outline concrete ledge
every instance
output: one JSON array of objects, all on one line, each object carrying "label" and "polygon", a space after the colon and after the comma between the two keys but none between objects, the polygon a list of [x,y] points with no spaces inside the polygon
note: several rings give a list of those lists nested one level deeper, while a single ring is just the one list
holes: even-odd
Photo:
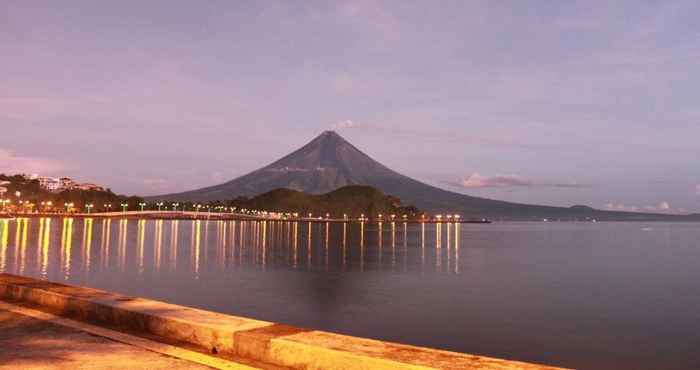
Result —
[{"label": "concrete ledge", "polygon": [[65,316],[146,333],[197,346],[213,353],[228,354],[295,369],[499,369],[556,369],[551,367],[386,342],[299,328],[252,319],[227,315],[145,299],[125,296],[95,289],[71,286],[7,274],[0,274],[0,299],[15,300],[29,302]]}]

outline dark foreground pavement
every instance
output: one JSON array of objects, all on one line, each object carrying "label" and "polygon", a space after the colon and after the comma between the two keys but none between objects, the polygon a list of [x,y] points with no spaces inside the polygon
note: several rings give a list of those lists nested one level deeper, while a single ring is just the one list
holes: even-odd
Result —
[{"label": "dark foreground pavement", "polygon": [[211,368],[146,350],[93,335],[71,328],[0,309],[0,369],[112,369],[211,369]]}]

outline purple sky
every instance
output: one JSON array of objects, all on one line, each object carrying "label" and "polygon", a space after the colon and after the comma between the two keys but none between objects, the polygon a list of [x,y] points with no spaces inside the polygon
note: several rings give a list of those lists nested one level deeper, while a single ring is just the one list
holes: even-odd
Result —
[{"label": "purple sky", "polygon": [[398,171],[433,184],[474,195],[523,202],[559,205],[585,204],[600,208],[700,212],[700,104],[700,29],[698,1],[469,1],[413,2],[335,1],[301,2],[57,1],[3,0],[0,9],[0,172],[26,171],[49,175],[63,174],[107,185],[122,193],[153,194],[183,190],[222,182],[267,164],[312,139],[323,130],[333,128],[369,155]]}]

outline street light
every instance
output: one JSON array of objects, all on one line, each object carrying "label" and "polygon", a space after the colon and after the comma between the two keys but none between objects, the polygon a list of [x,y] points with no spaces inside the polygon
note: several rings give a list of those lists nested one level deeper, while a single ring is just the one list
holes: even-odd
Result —
[{"label": "street light", "polygon": [[179,206],[179,203],[172,203],[173,210],[176,211],[177,211],[177,207]]},{"label": "street light", "polygon": [[122,211],[125,213],[128,206],[128,203],[121,203]]},{"label": "street light", "polygon": [[112,205],[111,203],[107,203],[103,205],[108,211],[108,213],[110,209],[111,210]]},{"label": "street light", "polygon": [[162,205],[163,207],[163,202],[158,202],[157,205],[159,213],[161,210]]},{"label": "street light", "polygon": [[139,205],[142,213],[144,210],[144,206],[145,208],[146,204],[145,202],[140,202]]},{"label": "street light", "polygon": [[94,205],[91,202],[89,205],[88,203],[85,207],[87,208],[87,213],[90,214],[91,210],[92,209]]}]

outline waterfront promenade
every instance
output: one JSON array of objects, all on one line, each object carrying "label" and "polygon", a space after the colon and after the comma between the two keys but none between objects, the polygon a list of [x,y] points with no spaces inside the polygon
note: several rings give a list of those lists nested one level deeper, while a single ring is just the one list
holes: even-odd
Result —
[{"label": "waterfront promenade", "polygon": [[519,369],[555,369],[546,366],[431,349],[336,334],[206,311],[135,297],[130,297],[99,290],[60,284],[8,274],[0,274],[0,342],[4,344],[0,350],[0,362],[26,368],[111,368],[148,368],[197,369],[206,366],[213,368],[314,369],[487,369],[496,370]]},{"label": "waterfront promenade", "polygon": [[419,223],[491,223],[485,219],[465,219],[458,216],[444,216],[440,215],[423,218],[409,218],[385,216],[379,217],[351,217],[335,218],[328,216],[316,216],[312,217],[279,213],[261,213],[257,214],[234,212],[211,212],[189,211],[168,211],[147,210],[143,211],[126,211],[83,213],[17,213],[12,216],[19,217],[69,217],[92,218],[118,218],[141,219],[171,219],[190,220],[194,219],[205,220],[246,220],[269,221],[292,221],[322,223],[381,222],[387,223],[394,222]]}]

